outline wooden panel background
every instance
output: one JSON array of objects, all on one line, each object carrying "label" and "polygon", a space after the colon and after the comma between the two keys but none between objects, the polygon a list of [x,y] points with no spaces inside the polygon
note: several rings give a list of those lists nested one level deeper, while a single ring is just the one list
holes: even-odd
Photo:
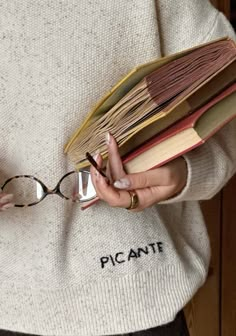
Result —
[{"label": "wooden panel background", "polygon": [[[211,1],[215,7],[216,7],[221,11],[229,18],[230,18],[230,11],[231,5],[230,0],[211,0]],[[236,0],[232,0],[234,1]]]},{"label": "wooden panel background", "polygon": [[193,299],[188,305],[185,310],[187,321],[191,336],[236,336],[236,200],[236,176],[234,176],[224,189],[214,199],[202,203],[202,207],[206,220],[212,247],[212,259],[208,278],[205,284],[198,292]]},{"label": "wooden panel background", "polygon": [[221,246],[220,242],[221,228],[221,195],[219,194],[212,200],[202,203],[202,207],[205,217],[211,242],[212,254],[212,258],[208,278],[206,283],[198,292],[186,308],[185,313],[187,320],[189,330],[191,336],[220,336],[220,295],[219,297],[220,289],[220,254]]},{"label": "wooden panel background", "polygon": [[[202,207],[205,217],[211,242],[212,254],[211,266],[206,284],[201,288],[186,308],[185,313],[191,336],[236,336],[236,200],[236,175],[227,185],[214,199],[202,203]],[[230,18],[230,0],[212,0],[212,3]]]},{"label": "wooden panel background", "polygon": [[224,189],[222,193],[222,234],[221,241],[222,239],[221,270],[221,336],[236,336],[236,201],[236,175],[231,181]]}]

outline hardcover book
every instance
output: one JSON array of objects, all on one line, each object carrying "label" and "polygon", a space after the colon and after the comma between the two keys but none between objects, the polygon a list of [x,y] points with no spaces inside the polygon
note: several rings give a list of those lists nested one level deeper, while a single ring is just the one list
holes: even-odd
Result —
[{"label": "hardcover book", "polygon": [[108,93],[87,116],[81,126],[74,134],[65,147],[65,152],[77,169],[89,167],[89,163],[86,157],[86,152],[93,154],[99,150],[105,160],[107,156],[107,149],[105,141],[105,135],[108,131],[115,137],[127,171],[131,173],[148,169],[159,166],[164,163],[199,145],[205,141],[234,117],[236,113],[236,97],[235,93],[236,71],[236,46],[234,41],[226,37],[154,61],[135,68]]}]

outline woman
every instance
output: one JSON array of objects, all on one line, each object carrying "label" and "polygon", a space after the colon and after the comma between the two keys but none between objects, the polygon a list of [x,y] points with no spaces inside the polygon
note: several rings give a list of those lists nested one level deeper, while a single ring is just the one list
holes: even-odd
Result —
[{"label": "woman", "polygon": [[[116,188],[107,185],[105,180],[95,170],[91,169],[94,186],[98,194],[104,201],[82,212],[78,205],[58,197],[48,197],[37,205],[23,208],[11,208],[10,195],[2,194],[2,203],[7,211],[1,213],[0,243],[0,327],[4,335],[10,335],[14,332],[42,335],[85,336],[94,335],[187,335],[186,325],[181,311],[206,279],[210,255],[208,236],[198,201],[210,198],[217,193],[235,172],[236,162],[236,125],[232,122],[201,147],[163,167],[148,173],[126,176],[121,165],[115,141],[111,135],[107,135],[110,158],[110,168]],[[210,5],[207,0],[168,0],[64,1],[2,0],[0,13],[1,23],[0,107],[1,119],[1,184],[11,176],[28,174],[38,178],[51,188],[71,169],[63,153],[63,147],[71,134],[81,123],[89,110],[120,78],[137,65],[226,35],[235,38],[234,32],[225,17]],[[16,193],[31,193],[32,182],[43,192],[39,181],[26,178],[16,189]],[[138,203],[134,195],[128,192],[126,188],[135,190],[138,196]],[[102,160],[99,155],[95,158],[100,165]],[[128,211],[123,208],[136,208]]]}]

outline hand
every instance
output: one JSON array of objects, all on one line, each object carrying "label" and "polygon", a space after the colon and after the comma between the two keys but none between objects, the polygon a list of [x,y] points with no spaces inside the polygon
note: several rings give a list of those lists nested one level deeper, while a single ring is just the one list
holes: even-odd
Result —
[{"label": "hand", "polygon": [[[116,142],[112,135],[108,134],[107,138],[108,152],[107,174],[111,183],[92,167],[91,170],[92,180],[98,196],[101,199],[107,202],[110,206],[126,208],[129,207],[131,199],[128,190],[133,190],[137,193],[139,201],[138,207],[134,211],[140,211],[157,203],[168,199],[180,193],[186,184],[187,178],[187,167],[184,158],[180,157],[161,167],[144,172],[132,174],[126,174],[123,167]],[[102,165],[102,159],[101,155],[97,155],[95,159],[100,168]]]},{"label": "hand", "polygon": [[0,193],[0,211],[4,211],[8,209],[9,208],[13,207],[15,205],[11,202],[13,197],[13,195],[12,194],[8,194],[1,192]]}]

